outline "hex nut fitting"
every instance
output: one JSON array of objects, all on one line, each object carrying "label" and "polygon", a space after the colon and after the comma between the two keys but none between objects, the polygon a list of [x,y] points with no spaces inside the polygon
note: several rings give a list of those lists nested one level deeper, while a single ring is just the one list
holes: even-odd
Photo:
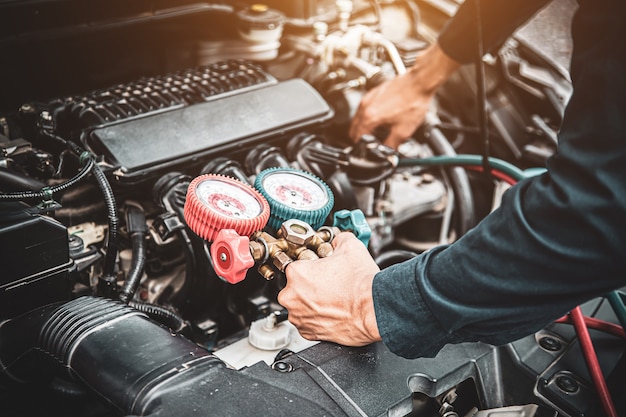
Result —
[{"label": "hex nut fitting", "polygon": [[277,251],[273,256],[273,262],[274,266],[282,272],[284,272],[287,265],[294,261],[284,252],[282,251]]},{"label": "hex nut fitting", "polygon": [[289,243],[298,246],[304,246],[306,241],[312,236],[316,234],[313,228],[307,223],[296,219],[292,219],[284,222],[281,226],[280,232],[282,237]]},{"label": "hex nut fitting", "polygon": [[262,244],[256,241],[251,240],[249,244],[251,254],[255,261],[258,261],[262,259],[266,256],[265,251],[265,246]]}]

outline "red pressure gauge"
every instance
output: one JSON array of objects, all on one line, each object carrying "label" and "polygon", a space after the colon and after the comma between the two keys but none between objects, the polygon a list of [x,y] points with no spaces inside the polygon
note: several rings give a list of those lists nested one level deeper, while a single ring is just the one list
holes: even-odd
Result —
[{"label": "red pressure gauge", "polygon": [[204,239],[211,242],[215,240],[217,233],[223,229],[232,229],[242,236],[250,236],[253,232],[263,229],[267,222],[270,214],[268,202],[261,194],[252,187],[236,179],[215,174],[207,174],[195,178],[190,184],[188,188],[184,210],[185,221],[191,230]]}]

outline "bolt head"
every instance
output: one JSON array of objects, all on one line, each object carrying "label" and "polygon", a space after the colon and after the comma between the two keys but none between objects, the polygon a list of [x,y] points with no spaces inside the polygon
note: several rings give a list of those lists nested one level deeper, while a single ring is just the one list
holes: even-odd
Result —
[{"label": "bolt head", "polygon": [[292,371],[294,367],[290,364],[282,361],[278,361],[273,364],[272,365],[272,369],[282,373],[287,373]]},{"label": "bolt head", "polygon": [[561,375],[557,377],[556,382],[557,387],[563,391],[569,394],[576,393],[579,389],[579,385],[577,381],[573,377],[566,375]]},{"label": "bolt head", "polygon": [[562,346],[561,342],[557,339],[549,336],[546,336],[539,339],[539,345],[544,349],[549,351],[553,351],[555,352],[561,350]]}]

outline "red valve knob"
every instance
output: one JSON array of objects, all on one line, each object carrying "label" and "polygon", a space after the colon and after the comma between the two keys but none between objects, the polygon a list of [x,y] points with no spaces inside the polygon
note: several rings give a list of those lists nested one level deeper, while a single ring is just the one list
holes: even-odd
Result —
[{"label": "red valve knob", "polygon": [[254,260],[250,252],[249,245],[249,238],[246,236],[241,236],[235,231],[231,229],[222,229],[217,234],[214,241],[211,246],[210,251],[214,269],[218,276],[231,284],[235,284],[244,280],[247,272],[254,264]]}]

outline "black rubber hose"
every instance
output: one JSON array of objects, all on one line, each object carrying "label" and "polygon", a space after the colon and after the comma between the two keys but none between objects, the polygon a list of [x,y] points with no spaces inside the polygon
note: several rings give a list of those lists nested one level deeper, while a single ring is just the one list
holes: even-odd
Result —
[{"label": "black rubber hose", "polygon": [[59,395],[67,399],[72,401],[79,400],[86,397],[89,394],[85,387],[76,382],[63,379],[59,377],[55,377],[48,386],[50,390]]},{"label": "black rubber hose", "polygon": [[181,287],[177,293],[173,295],[171,300],[172,304],[176,305],[180,308],[188,299],[188,296],[191,290],[195,287],[196,279],[199,270],[197,257],[196,257],[192,241],[189,235],[185,229],[181,229],[177,233],[178,236],[183,245],[186,268],[185,278]]},{"label": "black rubber hose", "polygon": [[[154,202],[166,211],[175,214],[184,225],[184,205],[187,188],[192,178],[180,173],[173,172],[165,175],[155,183],[153,190]],[[182,287],[172,298],[171,303],[180,308],[188,299],[188,293],[196,286],[196,277],[199,276],[199,267],[193,244],[191,238],[184,227],[176,232],[183,246],[183,250],[186,266],[186,272]]]},{"label": "black rubber hose", "polygon": [[[38,383],[53,375],[57,368],[49,365],[61,363],[65,370],[70,372],[75,380],[92,390],[118,408],[115,414],[126,413],[138,415],[153,415],[145,410],[134,412],[133,407],[148,404],[155,393],[161,395],[158,384],[167,384],[167,388],[178,385],[181,376],[190,376],[192,385],[198,372],[212,372],[216,368],[225,368],[224,363],[203,348],[191,342],[182,336],[152,322],[142,313],[120,302],[94,297],[81,297],[67,303],[47,306],[30,312],[22,316],[0,323],[0,376],[7,379]],[[159,412],[154,415],[178,415],[169,411],[164,414]],[[203,410],[202,415],[211,414]],[[192,373],[185,375],[188,369]]]},{"label": "black rubber hose", "polygon": [[118,235],[119,219],[117,215],[117,208],[115,198],[111,187],[105,175],[97,164],[92,164],[92,170],[93,174],[103,194],[108,213],[108,230],[107,247],[103,271],[103,276],[106,277],[113,276],[115,269],[115,264],[117,256],[118,246]]},{"label": "black rubber hose", "polygon": [[154,320],[177,332],[181,330],[185,325],[185,321],[176,313],[166,308],[152,304],[135,301],[129,301],[129,306],[144,313]]},{"label": "black rubber hose", "polygon": [[44,183],[21,173],[12,171],[4,167],[0,167],[0,187],[5,190],[9,191],[26,190],[33,192],[38,191],[47,186]]},{"label": "black rubber hose", "polygon": [[404,250],[391,250],[382,253],[375,258],[375,261],[379,268],[383,269],[392,265],[406,261],[412,259],[419,255],[415,252]]},{"label": "black rubber hose", "polygon": [[90,204],[86,204],[79,207],[62,207],[54,211],[54,217],[62,222],[72,224],[76,224],[88,221],[100,213],[106,208],[106,204],[102,201],[97,201]]},{"label": "black rubber hose", "polygon": [[[457,223],[458,231],[459,235],[463,235],[477,224],[473,194],[468,175],[464,169],[460,167],[451,167],[446,169],[455,197],[458,218]],[[456,152],[444,134],[430,122],[424,124],[425,134],[430,146],[437,155],[456,156]]]},{"label": "black rubber hose", "polygon": [[[238,415],[300,415],[304,409],[307,415],[345,415],[342,408],[330,400],[318,404],[314,399],[327,398],[326,391],[312,383],[297,391],[279,387],[275,380],[265,381],[252,374],[231,369],[225,363],[202,347],[190,341],[182,335],[157,325],[140,312],[122,303],[100,298],[81,297],[48,311],[35,310],[25,317],[0,323],[0,352],[0,376],[4,373],[26,382],[40,382],[60,369],[71,374],[75,380],[116,408],[111,414],[122,416],[177,416],[208,415],[216,417]],[[46,361],[43,366],[33,367],[30,354]],[[267,401],[273,398],[284,398],[289,396],[294,402]],[[246,401],[238,403],[232,399],[241,397],[244,392]],[[52,364],[61,365],[61,368],[48,366]],[[7,363],[11,368],[2,368]]]}]

